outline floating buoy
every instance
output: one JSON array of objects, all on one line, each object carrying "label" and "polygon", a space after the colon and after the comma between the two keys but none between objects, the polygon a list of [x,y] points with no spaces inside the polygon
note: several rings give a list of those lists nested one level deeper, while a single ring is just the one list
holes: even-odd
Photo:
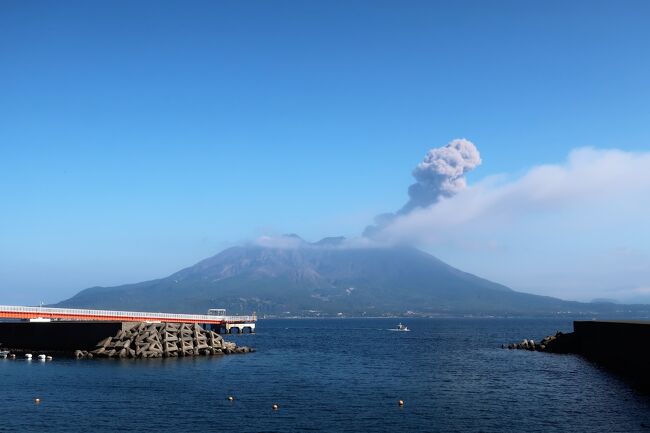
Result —
[{"label": "floating buoy", "polygon": [[232,396],[228,396],[227,399],[229,401],[234,401],[234,397]]},{"label": "floating buoy", "polygon": [[40,404],[41,400],[40,398],[35,398],[34,400],[35,404]]},{"label": "floating buoy", "polygon": [[400,407],[404,406],[404,402],[403,400],[399,400],[398,403],[398,404]]},{"label": "floating buoy", "polygon": [[277,404],[273,404],[272,407],[273,410],[277,410],[279,409],[279,405]]}]

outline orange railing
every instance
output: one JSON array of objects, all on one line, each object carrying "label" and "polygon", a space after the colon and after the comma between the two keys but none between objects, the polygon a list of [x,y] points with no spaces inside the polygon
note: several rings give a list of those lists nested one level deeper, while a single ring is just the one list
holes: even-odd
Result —
[{"label": "orange railing", "polygon": [[232,323],[248,323],[257,321],[256,315],[246,315],[240,316],[228,315],[222,316],[208,315],[142,312],[61,308],[12,306],[0,306],[0,318],[23,319],[35,319],[39,318],[48,319],[79,320],[129,321],[191,323],[221,324]]}]

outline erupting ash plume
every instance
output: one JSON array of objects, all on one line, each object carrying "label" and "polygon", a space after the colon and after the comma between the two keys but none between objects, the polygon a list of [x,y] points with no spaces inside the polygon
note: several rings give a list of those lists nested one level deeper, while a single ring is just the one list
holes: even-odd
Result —
[{"label": "erupting ash plume", "polygon": [[425,156],[424,160],[413,170],[413,175],[416,180],[408,189],[410,199],[397,214],[406,214],[418,207],[423,208],[435,203],[442,197],[450,197],[466,187],[465,174],[481,164],[480,154],[473,143],[465,139],[455,139],[443,147],[431,149]]},{"label": "erupting ash plume", "polygon": [[364,236],[371,237],[383,228],[390,224],[398,216],[405,215],[418,208],[425,208],[437,202],[441,197],[450,197],[466,187],[465,174],[481,164],[481,159],[477,148],[471,141],[464,139],[454,139],[445,146],[429,150],[425,156],[424,160],[416,166],[412,173],[416,182],[409,187],[408,191],[410,199],[396,214],[390,213],[378,215],[375,219],[375,225],[367,227],[364,232]]}]

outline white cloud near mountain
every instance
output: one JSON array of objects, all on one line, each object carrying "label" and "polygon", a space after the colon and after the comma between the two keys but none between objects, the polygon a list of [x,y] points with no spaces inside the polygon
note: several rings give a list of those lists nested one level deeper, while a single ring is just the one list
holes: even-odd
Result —
[{"label": "white cloud near mountain", "polygon": [[[521,264],[523,268],[535,271],[535,263],[539,263],[540,284],[574,291],[575,297],[583,299],[591,295],[587,288],[594,285],[624,292],[634,287],[650,286],[650,265],[607,251],[624,248],[638,251],[643,257],[650,253],[650,152],[630,152],[614,149],[579,148],[571,152],[564,163],[535,166],[519,177],[504,175],[492,176],[460,190],[453,196],[441,198],[429,207],[412,210],[409,214],[398,215],[373,236],[375,240],[386,242],[411,242],[432,250],[458,256],[457,265],[461,265],[476,250],[491,251],[493,256]],[[469,269],[508,284],[507,271],[499,272],[498,261],[483,260],[483,267],[493,264],[493,269]],[[567,282],[559,283],[547,277],[555,272]],[[514,278],[516,288],[523,288],[525,278]],[[584,275],[584,279],[571,272],[572,268]],[[559,296],[563,293],[545,293]],[[600,267],[589,270],[592,265]]]},{"label": "white cloud near mountain", "polygon": [[[509,223],[518,218],[537,217],[546,213],[570,210],[574,211],[599,209],[614,216],[650,203],[650,153],[635,153],[616,150],[597,150],[590,148],[581,148],[571,152],[566,163],[534,167],[521,177],[513,179],[503,175],[490,177],[458,192],[455,196],[443,199],[428,208],[414,210],[406,215],[399,216],[376,237],[380,239],[395,241],[407,240],[430,243],[445,237],[445,230],[457,230],[472,224],[496,226]],[[585,214],[587,220],[595,215]]]}]

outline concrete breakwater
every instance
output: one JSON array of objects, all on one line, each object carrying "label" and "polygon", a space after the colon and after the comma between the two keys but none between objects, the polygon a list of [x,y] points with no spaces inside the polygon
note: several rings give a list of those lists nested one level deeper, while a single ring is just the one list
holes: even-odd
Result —
[{"label": "concrete breakwater", "polygon": [[226,341],[217,333],[203,329],[199,324],[175,323],[164,323],[152,324],[135,322],[132,327],[120,330],[113,336],[107,337],[96,344],[97,348],[91,351],[76,350],[74,355],[78,358],[90,358],[94,357],[113,358],[149,358],[222,355],[227,354],[252,352],[249,347],[238,347],[235,343]]},{"label": "concrete breakwater", "polygon": [[526,339],[519,343],[514,343],[501,346],[505,348],[556,353],[570,353],[580,355],[613,371],[631,379],[633,383],[641,388],[650,389],[650,325],[650,321],[597,321],[574,321],[573,326],[574,330],[570,333],[559,332],[552,336],[547,336],[539,342]]},{"label": "concrete breakwater", "polygon": [[0,349],[15,354],[37,353],[60,356],[74,356],[78,358],[143,358],[176,357],[207,355],[226,355],[236,353],[246,353],[254,351],[247,347],[238,347],[235,343],[226,341],[218,334],[193,323],[163,323],[102,321],[54,321],[52,322],[0,322]]}]

